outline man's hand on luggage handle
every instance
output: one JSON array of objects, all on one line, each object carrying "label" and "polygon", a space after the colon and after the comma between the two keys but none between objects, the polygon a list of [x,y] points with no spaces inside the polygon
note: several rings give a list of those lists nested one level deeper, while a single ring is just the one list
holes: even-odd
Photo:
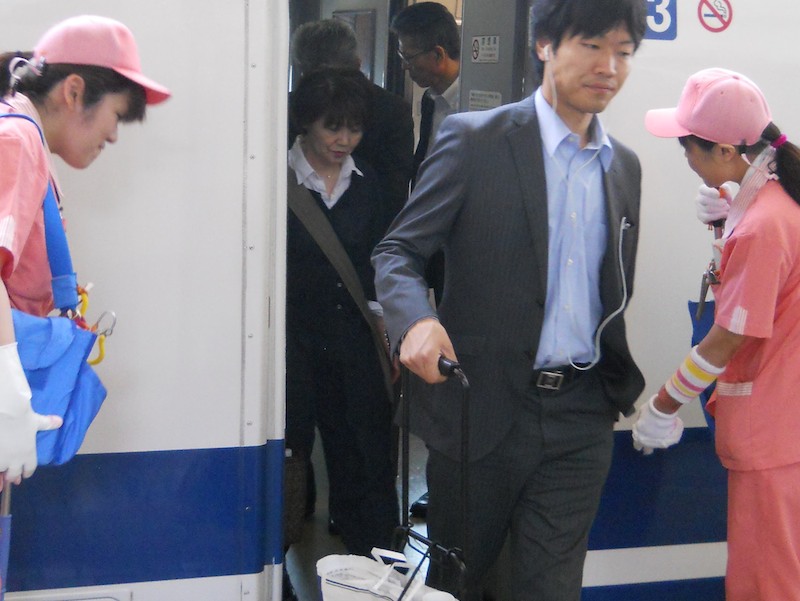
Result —
[{"label": "man's hand on luggage handle", "polygon": [[408,330],[403,338],[400,348],[400,362],[425,381],[431,384],[444,382],[447,378],[441,374],[438,364],[440,356],[457,361],[452,344],[446,331],[439,321],[434,318],[424,318],[412,325]]}]

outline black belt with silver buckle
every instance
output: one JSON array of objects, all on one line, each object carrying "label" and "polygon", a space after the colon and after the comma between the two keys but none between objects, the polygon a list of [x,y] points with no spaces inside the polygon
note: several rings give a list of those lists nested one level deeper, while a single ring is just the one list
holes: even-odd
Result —
[{"label": "black belt with silver buckle", "polygon": [[557,391],[568,384],[576,380],[589,370],[579,369],[571,365],[563,365],[565,366],[550,367],[534,370],[532,374],[532,384],[541,390],[552,391]]}]

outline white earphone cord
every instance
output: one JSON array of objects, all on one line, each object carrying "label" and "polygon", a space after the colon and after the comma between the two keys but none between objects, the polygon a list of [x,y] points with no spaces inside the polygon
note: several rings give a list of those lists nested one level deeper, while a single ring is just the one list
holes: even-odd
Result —
[{"label": "white earphone cord", "polygon": [[618,259],[620,272],[622,283],[623,298],[619,307],[605,318],[598,327],[595,336],[595,351],[593,360],[588,365],[582,366],[578,366],[570,358],[570,365],[577,370],[588,370],[594,367],[600,361],[600,338],[603,331],[608,324],[613,319],[623,311],[626,305],[628,296],[627,285],[625,277],[622,253],[622,247],[624,236],[624,231],[630,227],[626,217],[622,217],[620,224],[620,233],[618,249]]}]

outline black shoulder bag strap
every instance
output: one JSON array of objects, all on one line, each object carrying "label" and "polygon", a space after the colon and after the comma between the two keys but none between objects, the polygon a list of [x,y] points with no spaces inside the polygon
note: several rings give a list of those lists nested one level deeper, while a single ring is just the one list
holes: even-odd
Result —
[{"label": "black shoulder bag strap", "polygon": [[290,168],[287,177],[287,201],[289,209],[296,215],[335,269],[370,327],[375,348],[379,358],[389,399],[394,402],[394,391],[391,374],[391,367],[387,353],[387,346],[384,333],[378,331],[376,319],[369,307],[359,278],[351,261],[330,223],[307,188],[297,182],[295,173]]}]

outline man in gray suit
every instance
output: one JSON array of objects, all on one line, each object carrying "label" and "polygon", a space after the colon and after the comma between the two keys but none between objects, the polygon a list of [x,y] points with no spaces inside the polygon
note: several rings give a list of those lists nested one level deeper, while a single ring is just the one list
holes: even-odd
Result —
[{"label": "man in gray suit", "polygon": [[[390,337],[403,363],[419,378],[412,378],[412,429],[428,444],[429,537],[446,546],[462,545],[460,505],[460,384],[445,380],[436,367],[441,356],[460,361],[470,381],[469,544],[466,553],[470,598],[479,599],[485,575],[508,536],[511,545],[513,598],[543,601],[579,601],[588,537],[611,461],[614,423],[620,412],[628,416],[645,383],[628,350],[623,312],[631,295],[637,242],[641,172],[636,154],[606,134],[598,117],[626,81],[633,55],[645,34],[646,0],[535,0],[532,12],[535,53],[543,83],[532,97],[487,112],[463,113],[446,118],[422,167],[412,197],[373,254],[377,288]],[[430,254],[443,247],[446,259],[444,295],[436,311],[429,305],[423,267]],[[432,564],[428,583],[448,591],[455,588],[452,575]]]}]

